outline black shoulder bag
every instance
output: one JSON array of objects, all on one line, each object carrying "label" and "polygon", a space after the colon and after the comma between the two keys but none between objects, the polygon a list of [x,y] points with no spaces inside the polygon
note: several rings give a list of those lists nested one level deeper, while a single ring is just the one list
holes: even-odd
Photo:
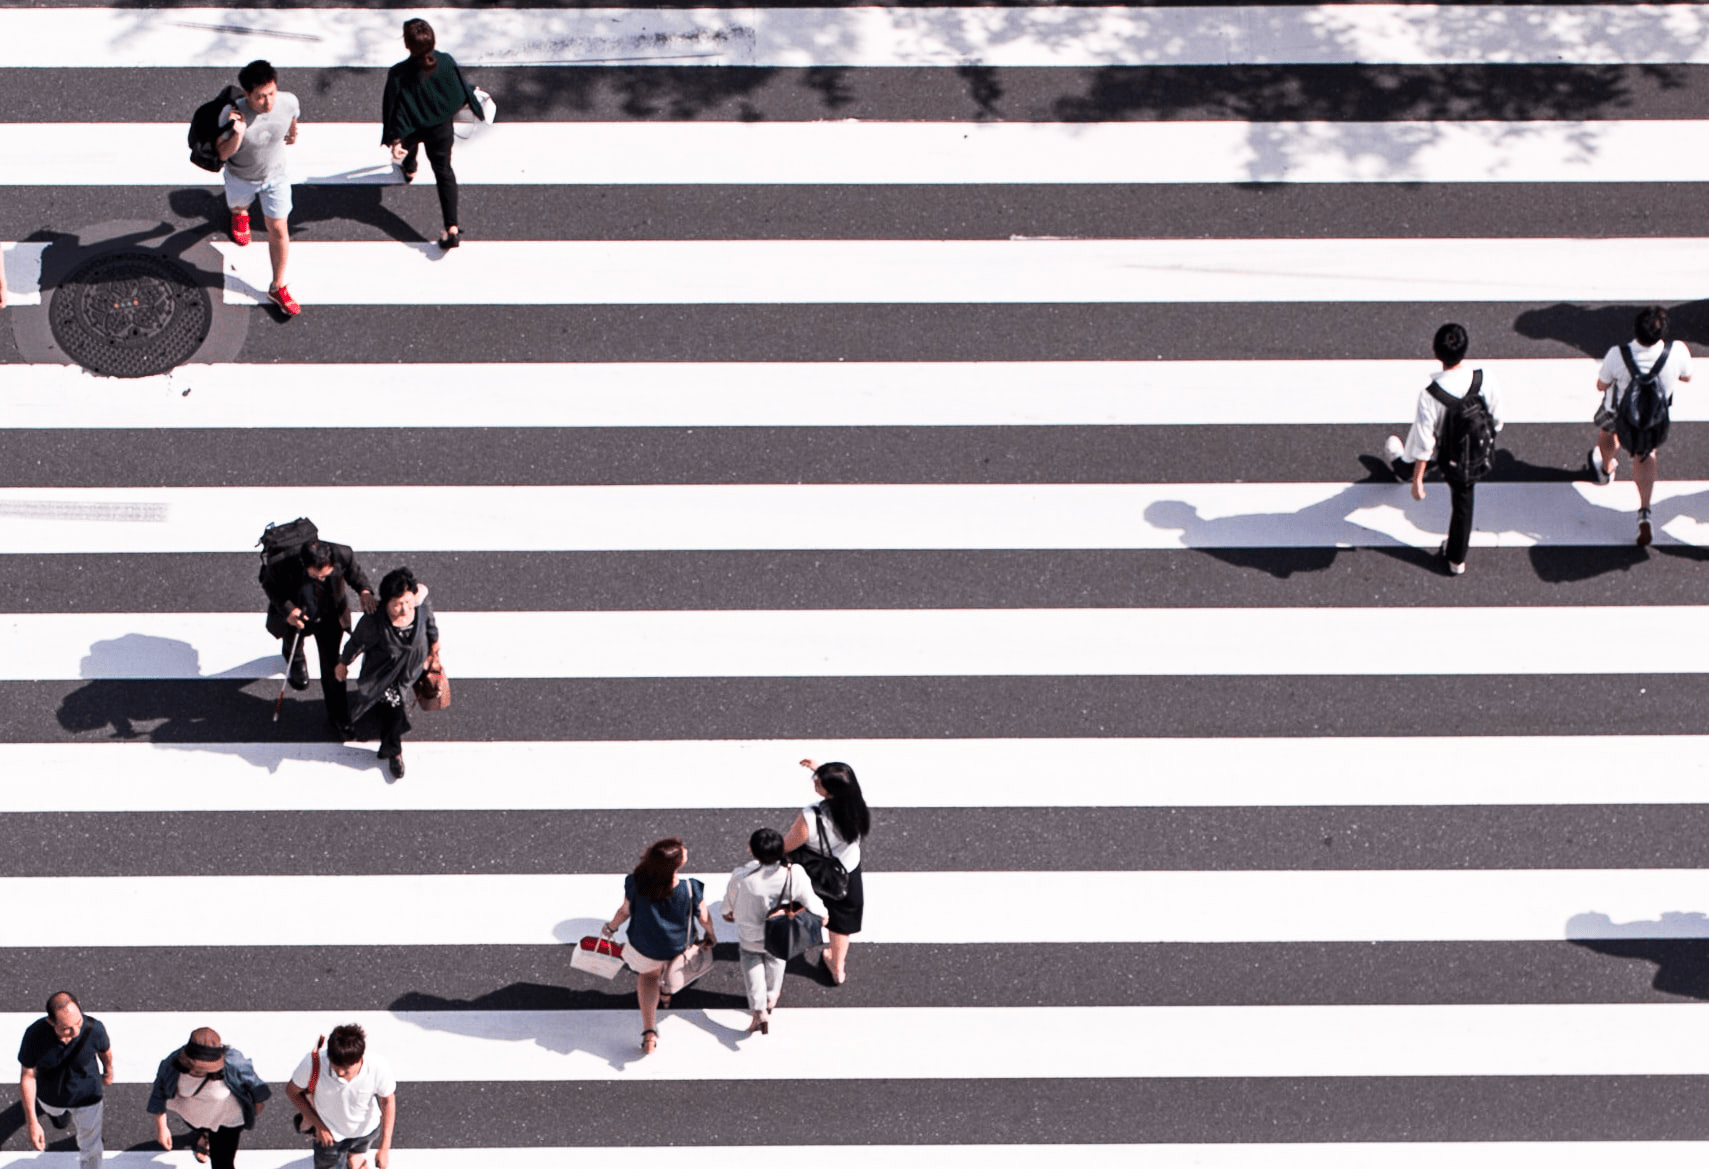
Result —
[{"label": "black shoulder bag", "polygon": [[788,854],[787,860],[802,867],[807,873],[814,890],[823,899],[840,900],[847,896],[849,885],[848,873],[841,861],[833,855],[824,829],[822,806],[815,806],[814,811],[819,850],[815,851],[804,844]]}]

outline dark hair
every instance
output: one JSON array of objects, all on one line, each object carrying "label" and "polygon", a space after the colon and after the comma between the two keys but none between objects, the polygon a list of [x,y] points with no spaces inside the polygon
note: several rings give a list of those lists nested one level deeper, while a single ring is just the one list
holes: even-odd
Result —
[{"label": "dark hair", "polygon": [[656,841],[647,849],[633,873],[636,891],[650,901],[663,901],[671,895],[673,877],[684,861],[685,853],[683,841],[677,836]]},{"label": "dark hair", "polygon": [[1469,347],[1469,338],[1464,327],[1456,323],[1443,324],[1436,332],[1433,341],[1433,353],[1447,368],[1457,365],[1464,357]]},{"label": "dark hair", "polygon": [[785,855],[783,836],[773,828],[759,828],[750,835],[750,851],[754,858],[764,864],[769,865],[779,863]]},{"label": "dark hair", "polygon": [[299,553],[300,562],[305,568],[316,569],[327,567],[334,562],[329,548],[323,543],[317,540],[313,540],[303,545]]},{"label": "dark hair", "polygon": [[854,771],[849,765],[839,762],[821,764],[814,772],[814,777],[827,794],[825,804],[830,817],[843,839],[851,843],[867,835],[871,826],[870,814]]},{"label": "dark hair", "polygon": [[71,992],[62,990],[54,993],[46,1000],[45,1013],[50,1019],[70,1004],[81,1008],[78,998]]},{"label": "dark hair", "polygon": [[246,94],[277,80],[277,72],[267,60],[254,60],[242,68],[238,74],[238,83]]},{"label": "dark hair", "polygon": [[380,586],[380,601],[386,603],[416,589],[417,581],[409,567],[399,567],[387,573],[382,579]]},{"label": "dark hair", "polygon": [[1662,340],[1666,333],[1668,324],[1668,312],[1664,307],[1657,305],[1647,307],[1640,311],[1635,318],[1634,327],[1635,338],[1643,346],[1651,346]]},{"label": "dark hair", "polygon": [[403,33],[406,47],[412,58],[416,60],[423,74],[432,74],[437,64],[436,39],[433,29],[425,20],[414,18],[404,22]]},{"label": "dark hair", "polygon": [[330,1064],[338,1068],[348,1068],[360,1061],[365,1053],[365,1033],[361,1026],[356,1024],[348,1024],[335,1027],[328,1035],[326,1046],[326,1055]]}]

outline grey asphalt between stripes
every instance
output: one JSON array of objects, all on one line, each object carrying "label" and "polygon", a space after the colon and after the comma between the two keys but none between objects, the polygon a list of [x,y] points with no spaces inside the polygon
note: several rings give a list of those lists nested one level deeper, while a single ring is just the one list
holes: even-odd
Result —
[{"label": "grey asphalt between stripes", "polygon": [[[1709,101],[1709,66],[1513,64],[1017,67],[772,67],[671,65],[483,66],[460,62],[468,79],[492,93],[504,122],[678,120],[755,122],[816,120],[1085,122],[1158,121],[1389,121],[1693,119]],[[193,109],[233,83],[241,57],[226,68],[104,68],[93,85],[88,71],[63,68],[0,69],[0,91],[18,94],[6,111],[11,122],[188,121]],[[375,122],[375,151],[385,68],[285,68],[279,85],[302,99],[305,133],[319,122]],[[257,37],[253,49],[266,54],[267,38]]]},{"label": "grey asphalt between stripes", "polygon": [[[1709,939],[1655,939],[1571,943],[1564,941],[1150,944],[908,945],[873,943],[855,938],[849,983],[830,987],[817,967],[792,963],[782,999],[785,1009],[890,1008],[1547,1003],[1660,1003],[1709,1000]],[[47,987],[73,986],[92,1011],[243,1011],[258,1005],[280,1011],[413,1010],[634,1010],[633,980],[607,983],[569,968],[569,946],[214,946],[179,927],[182,943],[149,947],[9,948],[0,975],[0,1001],[8,1012],[38,1011]],[[733,945],[723,944],[714,970],[678,998],[684,1010],[732,1007],[741,991]]]},{"label": "grey asphalt between stripes", "polygon": [[[1312,871],[1709,868],[1709,805],[1448,806],[1444,807],[879,808],[865,864],[875,872],[1142,871]],[[747,861],[746,839],[758,827],[788,828],[791,809],[642,810],[547,810],[14,813],[0,814],[0,833],[9,843],[0,861],[0,876],[192,876],[213,872],[287,876],[306,871],[372,875],[626,873],[649,844],[667,833],[688,840],[706,871],[728,871]],[[1040,774],[1031,781],[1039,792],[1049,791],[1051,776]],[[1250,767],[1264,766],[1256,750]]]},{"label": "grey asphalt between stripes", "polygon": [[[1417,1141],[1620,1141],[1701,1140],[1709,1136],[1709,1116],[1700,1105],[1709,1077],[1652,1075],[1623,1076],[1311,1077],[1123,1079],[815,1080],[810,1066],[786,1086],[764,1081],[412,1082],[400,1079],[396,1149],[504,1146],[589,1147],[622,1156],[622,1146],[765,1144],[785,1133],[791,1145],[1191,1143]],[[152,1148],[153,1118],[144,1114],[148,1085],[122,1084],[107,1091],[105,1131],[108,1148]],[[280,1096],[245,1140],[244,1148],[308,1148],[289,1128],[290,1109]],[[0,1150],[25,1148],[18,1108],[0,1113]],[[919,1042],[954,1043],[957,1027],[951,1011]],[[1063,1043],[1097,1045],[1099,1034],[1064,1034]],[[153,1061],[171,1052],[135,1052],[130,1059]],[[669,1021],[657,1058],[669,1058]],[[787,1004],[774,1026],[788,1027]],[[223,1036],[241,1049],[242,1035]]]},{"label": "grey asphalt between stripes", "polygon": [[[1589,607],[1698,604],[1709,548],[1660,544],[1645,551],[1632,546],[1474,549],[1466,576],[1448,578],[1431,548],[1299,548],[1179,550],[480,552],[392,552],[357,549],[358,561],[374,572],[409,564],[452,611],[615,610],[1258,607],[1579,605]],[[253,553],[0,556],[0,591],[10,612],[254,612],[257,656],[274,644],[261,629],[262,598]]]},{"label": "grey asphalt between stripes", "polygon": [[[1008,239],[1013,236],[1107,239],[1188,238],[1609,238],[1709,236],[1709,209],[1695,183],[1648,183],[1254,184],[868,184],[462,185],[460,209],[472,240],[591,239],[613,241],[672,239]],[[217,187],[54,186],[10,188],[0,206],[0,239],[71,239],[88,225],[117,221],[164,225],[154,246],[170,256],[205,238],[224,238],[229,222]],[[433,185],[295,185],[292,237],[308,241],[421,241],[437,237],[442,222]]]},{"label": "grey asphalt between stripes", "polygon": [[[306,304],[302,317],[280,322],[270,308],[254,307],[240,360],[256,364],[447,362],[505,362],[524,352],[534,362],[732,361],[992,361],[1320,359],[1353,358],[1425,360],[1430,338],[1444,321],[1456,320],[1470,331],[1473,363],[1511,358],[1593,356],[1629,337],[1636,306],[1563,304],[1536,306],[1495,302],[1356,304],[1312,302],[1264,304],[847,305],[346,306]],[[1709,345],[1709,300],[1670,306],[1676,338]],[[0,364],[20,360],[11,331],[0,329]],[[23,316],[41,309],[5,310]]]},{"label": "grey asphalt between stripes", "polygon": [[[1603,759],[1585,762],[1613,772],[1632,764],[1630,736],[1704,734],[1704,675],[1586,673],[1581,675],[1156,676],[456,680],[456,706],[442,715],[417,714],[410,740],[513,741],[1062,737],[1607,735],[1623,737]],[[329,734],[318,693],[292,696],[277,726],[270,721],[278,683],[264,679],[0,682],[0,708],[9,711],[0,743],[132,740],[185,745],[242,743],[237,752],[260,768],[276,765],[280,753],[269,744],[327,740]],[[350,747],[349,767],[379,769],[380,763],[363,749]],[[1607,622],[1588,619],[1586,655],[1592,655]],[[446,661],[454,663],[455,645],[445,645]],[[357,730],[377,738],[371,724]]]},{"label": "grey asphalt between stripes", "polygon": [[[1206,453],[1213,450],[1247,482],[1327,482],[1368,480],[1400,486],[1379,454],[1386,434],[1406,434],[1407,420],[1391,425],[1246,426],[735,427],[184,430],[0,430],[0,487],[203,487],[320,484],[329,486],[743,484],[911,484],[1192,483],[1204,478]],[[1593,440],[1594,367],[1585,363],[1585,422],[1505,427],[1488,482],[1559,483],[1588,480],[1584,459]],[[1681,479],[1709,479],[1709,422],[1675,425],[1664,453],[1668,475]],[[177,457],[186,447],[200,452],[193,462]]]}]

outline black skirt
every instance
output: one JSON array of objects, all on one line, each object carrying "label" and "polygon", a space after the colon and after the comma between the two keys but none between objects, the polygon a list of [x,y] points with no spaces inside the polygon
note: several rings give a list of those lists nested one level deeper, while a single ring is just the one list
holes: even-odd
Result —
[{"label": "black skirt", "polygon": [[822,898],[828,911],[826,927],[830,932],[845,935],[854,935],[861,931],[864,906],[864,889],[861,869],[858,867],[848,873],[848,891],[842,899]]}]

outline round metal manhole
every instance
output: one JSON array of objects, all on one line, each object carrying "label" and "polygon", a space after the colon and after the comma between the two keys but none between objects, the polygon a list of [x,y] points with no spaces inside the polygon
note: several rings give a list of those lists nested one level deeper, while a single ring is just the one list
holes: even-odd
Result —
[{"label": "round metal manhole", "polygon": [[208,294],[182,267],[161,257],[143,253],[117,253],[90,259],[53,290],[49,317],[53,335],[62,352],[93,373],[115,377],[143,377],[163,373],[191,359],[208,336],[213,313]]}]

